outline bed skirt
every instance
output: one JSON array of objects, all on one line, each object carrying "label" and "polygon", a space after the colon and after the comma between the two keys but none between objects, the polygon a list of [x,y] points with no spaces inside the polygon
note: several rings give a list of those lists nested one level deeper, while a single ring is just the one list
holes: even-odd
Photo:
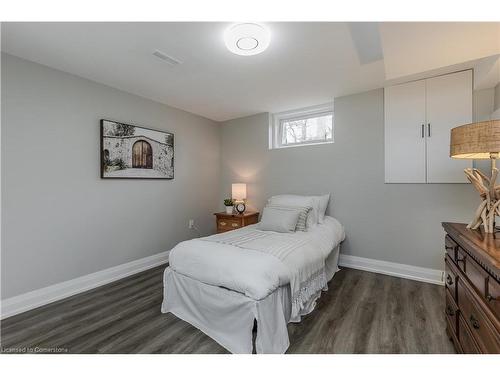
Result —
[{"label": "bed skirt", "polygon": [[[257,353],[285,353],[289,345],[287,325],[290,321],[291,309],[290,285],[281,286],[265,298],[257,301],[250,298],[241,293],[215,286],[206,284],[178,273],[167,267],[164,273],[164,298],[161,309],[163,313],[170,312],[199,329],[232,353],[252,353],[253,348],[252,333],[255,319],[257,323],[257,333],[255,341],[255,348]],[[337,246],[326,260],[325,272],[329,281],[338,270],[339,246]],[[317,291],[303,307],[300,315],[305,315],[312,312],[322,291]]]}]

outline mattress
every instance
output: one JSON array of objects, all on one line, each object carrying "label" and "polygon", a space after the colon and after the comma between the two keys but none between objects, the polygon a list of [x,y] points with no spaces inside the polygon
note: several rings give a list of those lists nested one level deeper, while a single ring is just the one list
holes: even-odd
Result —
[{"label": "mattress", "polygon": [[301,308],[302,304],[308,301],[311,295],[325,286],[327,281],[324,272],[325,261],[330,253],[345,237],[343,226],[333,217],[325,217],[324,223],[313,226],[307,232],[279,233],[259,230],[256,224],[238,230],[183,242],[177,245],[169,254],[170,267],[177,273],[213,286],[220,286],[243,294],[255,300],[260,300],[266,297],[280,286],[290,284],[293,302],[292,315],[296,315]]},{"label": "mattress", "polygon": [[204,332],[233,353],[252,353],[252,328],[256,320],[257,332],[255,347],[257,353],[284,353],[289,345],[287,326],[288,322],[300,322],[302,316],[313,310],[322,291],[327,289],[327,283],[337,271],[340,245],[345,236],[343,226],[333,217],[325,217],[324,223],[312,227],[308,232],[278,233],[259,230],[257,224],[226,233],[183,242],[176,246],[171,252],[169,258],[170,265],[164,272],[164,299],[161,312],[171,312]]},{"label": "mattress", "polygon": [[[322,291],[315,292],[294,320],[291,316],[292,301],[289,283],[280,287],[261,300],[255,300],[241,293],[232,290],[203,283],[197,280],[175,272],[171,267],[167,267],[164,273],[164,298],[161,309],[163,313],[170,312],[199,329],[232,353],[242,353],[251,354],[253,349],[252,332],[255,320],[257,324],[257,334],[255,340],[255,349],[257,353],[285,353],[289,345],[287,326],[288,322],[299,322],[301,317],[313,311]],[[338,270],[338,262],[340,250],[340,244],[330,252],[325,262],[325,272],[328,282]]]}]

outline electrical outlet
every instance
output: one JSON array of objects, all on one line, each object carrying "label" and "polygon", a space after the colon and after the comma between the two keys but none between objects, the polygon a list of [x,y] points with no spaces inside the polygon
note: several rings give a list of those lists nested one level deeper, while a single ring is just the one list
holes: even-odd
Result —
[{"label": "electrical outlet", "polygon": [[194,219],[189,219],[189,221],[188,225],[189,229],[193,229],[194,227]]}]

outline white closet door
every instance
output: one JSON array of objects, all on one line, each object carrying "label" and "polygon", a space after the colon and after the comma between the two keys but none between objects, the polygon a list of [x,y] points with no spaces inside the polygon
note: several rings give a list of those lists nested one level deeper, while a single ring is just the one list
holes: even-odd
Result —
[{"label": "white closet door", "polygon": [[425,119],[425,81],[418,81],[389,87],[384,89],[385,100],[385,183],[426,183],[425,158],[426,150],[424,129]]},{"label": "white closet door", "polygon": [[454,127],[472,122],[472,70],[426,79],[426,106],[427,122],[426,126],[427,146],[427,183],[463,183],[468,182],[462,170],[472,165],[472,161],[451,159],[449,155],[450,145],[450,129]]}]

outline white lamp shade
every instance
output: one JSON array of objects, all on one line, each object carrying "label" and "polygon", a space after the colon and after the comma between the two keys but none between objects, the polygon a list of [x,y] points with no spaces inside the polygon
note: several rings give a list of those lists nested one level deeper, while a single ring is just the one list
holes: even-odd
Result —
[{"label": "white lamp shade", "polygon": [[245,200],[247,196],[246,185],[245,183],[233,183],[232,186],[232,197],[233,199],[238,201]]}]

